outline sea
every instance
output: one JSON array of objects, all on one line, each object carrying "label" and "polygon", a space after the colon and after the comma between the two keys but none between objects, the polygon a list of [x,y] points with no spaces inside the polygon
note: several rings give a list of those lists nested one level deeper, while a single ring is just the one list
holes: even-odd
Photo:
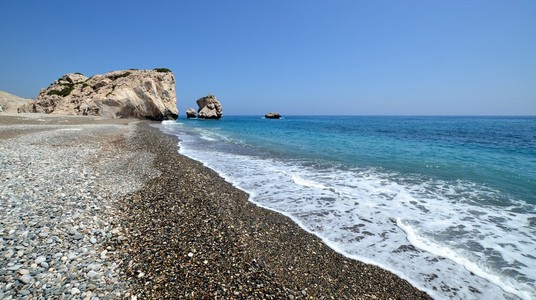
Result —
[{"label": "sea", "polygon": [[289,116],[276,120],[255,116],[226,116],[219,120],[192,120],[164,121],[159,127],[163,132],[179,136],[178,152],[203,163],[235,186],[249,193],[251,202],[289,217],[305,230],[314,234],[334,250],[350,258],[376,265],[393,272],[436,299],[536,299],[536,117],[448,116]]}]

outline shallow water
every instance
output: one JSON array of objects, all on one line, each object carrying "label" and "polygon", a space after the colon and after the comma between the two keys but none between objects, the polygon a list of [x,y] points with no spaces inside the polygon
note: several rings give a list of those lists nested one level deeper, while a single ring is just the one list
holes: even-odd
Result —
[{"label": "shallow water", "polygon": [[277,120],[241,116],[224,118],[218,121],[184,120],[163,123],[162,130],[180,136],[180,153],[202,162],[251,195],[250,200],[262,206],[289,216],[302,227],[320,237],[331,247],[347,256],[377,265],[392,271],[439,299],[534,299],[536,295],[536,118],[518,117],[289,117]]}]

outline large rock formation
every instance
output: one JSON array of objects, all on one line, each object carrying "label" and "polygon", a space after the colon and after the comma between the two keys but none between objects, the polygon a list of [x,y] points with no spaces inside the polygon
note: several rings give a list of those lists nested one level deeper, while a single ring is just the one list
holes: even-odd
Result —
[{"label": "large rock formation", "polygon": [[279,113],[275,112],[270,112],[264,116],[266,117],[264,118],[271,119],[280,119],[281,117],[281,115]]},{"label": "large rock formation", "polygon": [[186,112],[186,115],[188,119],[195,118],[196,118],[196,112],[193,108],[189,108]]},{"label": "large rock formation", "polygon": [[36,112],[41,113],[100,116],[108,118],[136,118],[157,120],[176,119],[178,115],[176,103],[175,80],[172,72],[167,69],[157,69],[153,70],[132,70],[116,71],[100,75],[96,75],[89,78],[79,73],[66,74],[53,83],[47,88],[41,90],[35,101],[19,108],[18,112]]},{"label": "large rock formation", "polygon": [[31,99],[22,98],[4,91],[0,91],[0,112],[15,113],[17,112],[17,110],[20,106],[25,104],[31,101]]},{"label": "large rock formation", "polygon": [[220,119],[223,115],[223,111],[222,106],[215,96],[210,94],[197,100],[196,102],[199,108],[198,111],[198,118],[209,119]]}]

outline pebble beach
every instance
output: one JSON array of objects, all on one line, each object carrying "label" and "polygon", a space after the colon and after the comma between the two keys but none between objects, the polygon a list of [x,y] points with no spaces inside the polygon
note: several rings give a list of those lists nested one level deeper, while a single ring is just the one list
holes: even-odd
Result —
[{"label": "pebble beach", "polygon": [[200,163],[178,154],[176,137],[164,135],[151,122],[128,119],[110,119],[32,114],[0,115],[0,299],[431,299],[428,295],[388,271],[341,256],[284,216],[257,206],[248,201],[248,195],[230,184]]}]

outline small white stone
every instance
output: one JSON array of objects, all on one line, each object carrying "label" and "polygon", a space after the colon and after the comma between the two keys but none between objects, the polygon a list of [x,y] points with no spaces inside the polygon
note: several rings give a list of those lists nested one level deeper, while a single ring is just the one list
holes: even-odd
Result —
[{"label": "small white stone", "polygon": [[14,251],[12,250],[10,250],[3,256],[9,259],[10,258],[14,255]]},{"label": "small white stone", "polygon": [[40,256],[36,258],[35,261],[36,264],[41,264],[41,263],[46,261],[46,257],[44,256]]},{"label": "small white stone", "polygon": [[193,257],[194,254],[191,252],[189,252],[188,255],[188,257]]},{"label": "small white stone", "polygon": [[29,274],[29,271],[26,269],[20,269],[18,272],[19,274],[24,275]]},{"label": "small white stone", "polygon": [[32,277],[27,274],[26,274],[22,276],[18,279],[25,284],[27,284],[31,282],[33,280]]},{"label": "small white stone", "polygon": [[71,294],[74,295],[79,294],[80,292],[80,290],[76,288],[73,287],[71,290]]},{"label": "small white stone", "polygon": [[99,274],[99,273],[92,270],[90,270],[87,274],[89,278],[93,278],[98,276]]}]

